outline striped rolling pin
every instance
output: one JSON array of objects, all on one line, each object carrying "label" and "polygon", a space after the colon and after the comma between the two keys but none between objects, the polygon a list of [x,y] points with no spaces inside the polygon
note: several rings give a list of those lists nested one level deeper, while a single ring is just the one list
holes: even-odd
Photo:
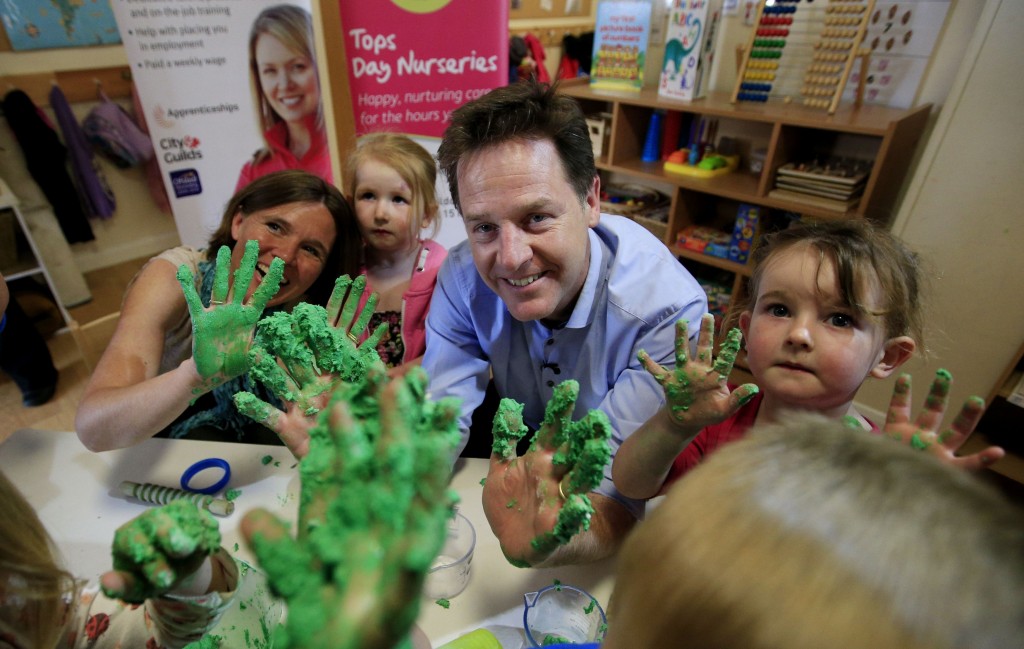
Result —
[{"label": "striped rolling pin", "polygon": [[179,489],[146,483],[138,483],[124,480],[119,486],[124,495],[149,503],[163,505],[178,499],[186,499],[218,516],[228,516],[234,511],[234,503],[228,500],[207,495],[187,492]]}]

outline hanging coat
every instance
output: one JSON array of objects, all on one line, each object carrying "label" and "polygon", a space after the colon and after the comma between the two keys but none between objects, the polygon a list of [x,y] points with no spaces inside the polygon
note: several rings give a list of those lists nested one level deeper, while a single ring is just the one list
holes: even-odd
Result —
[{"label": "hanging coat", "polygon": [[20,90],[12,90],[6,94],[3,100],[4,113],[24,155],[27,169],[53,208],[63,233],[69,244],[94,240],[92,229],[80,203],[78,194],[67,170],[67,151],[54,130],[43,118],[39,110],[26,93]]},{"label": "hanging coat", "polygon": [[93,148],[85,133],[75,117],[65,96],[58,85],[53,85],[50,93],[49,100],[69,151],[72,171],[76,180],[87,215],[93,217],[108,218],[112,216],[116,208],[114,196],[94,157]]}]

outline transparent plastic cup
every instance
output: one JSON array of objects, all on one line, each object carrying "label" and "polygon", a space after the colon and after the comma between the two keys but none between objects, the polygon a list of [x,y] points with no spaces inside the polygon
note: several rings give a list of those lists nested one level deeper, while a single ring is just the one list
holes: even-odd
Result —
[{"label": "transparent plastic cup", "polygon": [[471,564],[475,547],[476,537],[475,530],[471,522],[457,510],[453,518],[448,521],[446,540],[439,555],[434,561],[426,577],[423,595],[429,599],[449,599],[461,593],[469,583],[471,572]]},{"label": "transparent plastic cup", "polygon": [[607,619],[604,611],[596,599],[584,590],[570,585],[561,584],[545,587],[539,591],[525,594],[523,622],[527,639],[531,647],[539,647],[557,642],[568,643],[588,643],[599,642],[603,639],[607,629]]}]

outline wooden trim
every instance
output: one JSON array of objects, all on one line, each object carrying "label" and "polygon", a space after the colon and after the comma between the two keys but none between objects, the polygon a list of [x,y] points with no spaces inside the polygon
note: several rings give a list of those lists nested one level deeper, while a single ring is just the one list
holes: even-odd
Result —
[{"label": "wooden trim", "polygon": [[0,76],[0,86],[5,94],[12,89],[19,89],[25,91],[36,105],[41,107],[49,105],[49,95],[53,85],[59,85],[70,104],[88,101],[98,101],[100,88],[110,99],[131,97],[132,77],[129,66],[103,68],[59,71],[19,75]]},{"label": "wooden trim", "polygon": [[349,153],[355,146],[356,127],[352,102],[344,41],[344,33],[338,0],[319,0],[319,12],[323,38],[323,54],[318,63],[320,69],[321,87],[327,89],[330,107],[325,106],[329,134],[333,137],[335,172],[335,185],[344,190],[343,165]]}]

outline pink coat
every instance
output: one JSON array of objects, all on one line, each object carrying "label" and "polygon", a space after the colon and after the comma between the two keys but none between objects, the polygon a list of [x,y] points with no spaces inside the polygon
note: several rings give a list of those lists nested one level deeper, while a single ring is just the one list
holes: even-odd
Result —
[{"label": "pink coat", "polygon": [[[401,326],[404,351],[402,362],[407,362],[420,357],[424,354],[426,332],[425,325],[431,298],[439,269],[447,255],[447,250],[434,240],[421,241],[421,249],[419,258],[410,280],[409,287],[403,295],[402,322]],[[367,289],[360,303],[360,310],[364,307],[372,288],[368,282]],[[366,273],[365,267],[360,271]]]}]

